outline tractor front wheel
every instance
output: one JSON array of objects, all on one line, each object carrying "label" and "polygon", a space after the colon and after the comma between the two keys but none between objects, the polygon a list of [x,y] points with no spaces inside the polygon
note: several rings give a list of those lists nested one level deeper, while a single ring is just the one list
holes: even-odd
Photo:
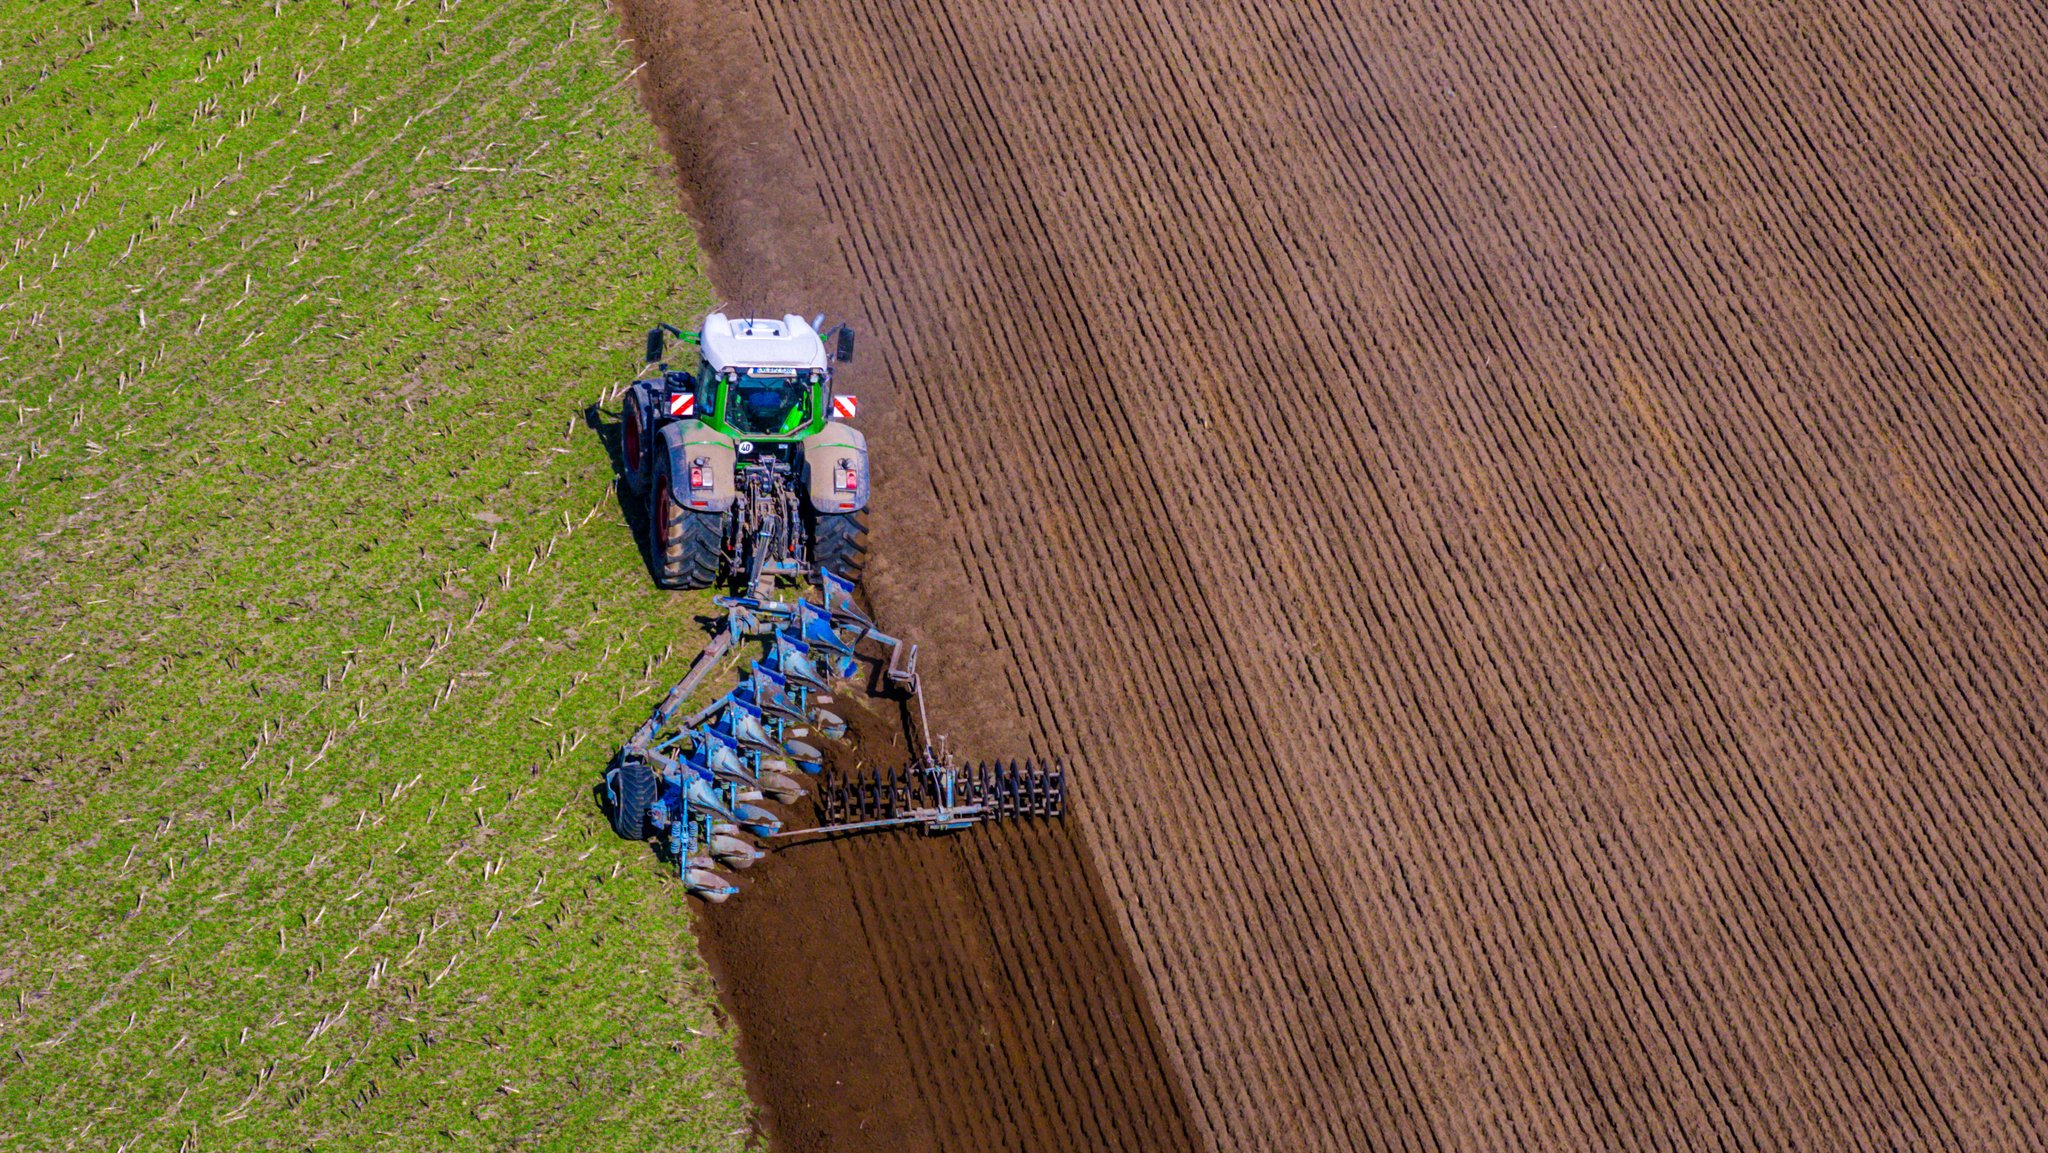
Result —
[{"label": "tractor front wheel", "polygon": [[637,383],[627,389],[622,407],[621,436],[622,480],[628,492],[637,494],[645,489],[650,471],[649,463],[656,441],[649,421],[650,403],[645,385]]},{"label": "tractor front wheel", "polygon": [[675,501],[666,468],[657,471],[650,511],[653,573],[657,586],[669,589],[694,589],[712,586],[723,576],[723,551],[727,514],[695,511]]},{"label": "tractor front wheel", "polygon": [[866,553],[864,513],[858,511],[840,514],[814,513],[812,559],[815,564],[850,580],[857,580],[864,566]]}]

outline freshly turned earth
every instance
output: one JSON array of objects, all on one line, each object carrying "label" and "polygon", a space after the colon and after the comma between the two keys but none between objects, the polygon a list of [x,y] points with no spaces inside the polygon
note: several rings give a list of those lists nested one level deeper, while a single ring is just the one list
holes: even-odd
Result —
[{"label": "freshly turned earth", "polygon": [[[778,1149],[1090,1150],[2022,1148],[2048,1140],[2048,835],[2048,515],[2048,307],[2048,16],[2026,4],[1455,3],[901,0],[622,0],[646,102],[678,161],[683,196],[733,308],[852,316],[864,339],[843,383],[861,396],[877,474],[869,595],[882,622],[920,639],[936,727],[974,757],[1062,756],[1076,793],[1064,824],[985,829],[939,842],[904,833],[782,852],[702,924]],[[850,760],[903,757],[898,719],[877,705]]]}]

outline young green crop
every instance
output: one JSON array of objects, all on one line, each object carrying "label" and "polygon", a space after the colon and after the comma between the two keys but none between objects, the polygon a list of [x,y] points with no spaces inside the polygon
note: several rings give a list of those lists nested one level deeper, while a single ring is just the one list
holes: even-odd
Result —
[{"label": "young green crop", "polygon": [[648,319],[693,317],[711,302],[608,15],[589,0],[284,0],[251,4],[0,0],[0,675],[0,1147],[345,1147],[738,1148],[749,1117],[731,1043],[689,934],[686,898],[644,848],[612,839],[590,792],[608,753],[695,652],[708,602],[652,590],[585,409],[632,375]]}]

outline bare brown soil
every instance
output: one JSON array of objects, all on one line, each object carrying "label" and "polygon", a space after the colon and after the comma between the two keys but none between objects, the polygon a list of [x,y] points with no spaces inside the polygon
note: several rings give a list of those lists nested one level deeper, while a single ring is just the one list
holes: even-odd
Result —
[{"label": "bare brown soil", "polygon": [[629,0],[648,106],[670,139],[718,281],[742,307],[810,303],[864,323],[856,376],[877,450],[876,609],[926,639],[934,711],[976,755],[1062,755],[1079,781],[1066,829],[998,831],[937,845],[899,837],[784,855],[708,927],[774,1136],[788,1149],[2026,1148],[2048,1142],[2048,786],[2048,513],[2044,229],[2048,219],[2048,21],[2028,5],[1422,4],[922,0]]}]

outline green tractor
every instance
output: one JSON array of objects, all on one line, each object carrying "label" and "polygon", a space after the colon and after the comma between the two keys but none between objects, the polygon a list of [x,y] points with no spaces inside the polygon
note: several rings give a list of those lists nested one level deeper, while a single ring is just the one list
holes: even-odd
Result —
[{"label": "green tractor", "polygon": [[[625,392],[622,419],[623,486],[646,501],[652,576],[663,588],[701,588],[738,580],[751,592],[765,592],[777,578],[812,580],[820,568],[856,580],[862,566],[869,475],[865,437],[845,422],[857,416],[857,398],[833,391],[832,364],[851,360],[855,334],[844,323],[821,335],[822,318],[730,318],[714,311],[695,334],[662,323],[647,333],[646,369]],[[670,335],[697,351],[695,371],[672,369],[664,357]],[[836,337],[829,357],[826,336]]]}]

